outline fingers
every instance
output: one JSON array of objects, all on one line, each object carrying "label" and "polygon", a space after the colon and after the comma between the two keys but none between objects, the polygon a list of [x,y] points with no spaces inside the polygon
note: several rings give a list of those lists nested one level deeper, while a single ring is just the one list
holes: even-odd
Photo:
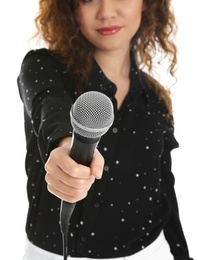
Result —
[{"label": "fingers", "polygon": [[68,180],[70,177],[70,181],[66,182],[68,183],[63,183],[63,182],[57,179],[53,178],[53,176],[51,174],[47,173],[45,178],[48,184],[48,189],[52,194],[65,201],[72,203],[76,202],[83,199],[87,196],[87,193],[90,188],[94,182],[95,178],[93,176],[88,179],[90,180],[76,179],[76,180],[72,178],[68,175]]},{"label": "fingers", "polygon": [[79,164],[72,159],[69,155],[70,150],[69,146],[63,146],[52,151],[48,160],[46,164],[45,163],[45,168],[46,172],[50,172],[54,174],[58,178],[63,178],[62,173],[62,171],[66,173],[74,178],[89,178],[91,175],[90,168],[83,165]]},{"label": "fingers", "polygon": [[104,160],[100,153],[96,150],[93,157],[90,167],[85,166],[77,163],[69,156],[70,146],[62,146],[52,151],[48,160],[45,166],[46,174],[45,178],[49,192],[50,192],[59,198],[72,203],[81,200],[87,196],[88,191],[96,179],[101,179],[104,164]]}]

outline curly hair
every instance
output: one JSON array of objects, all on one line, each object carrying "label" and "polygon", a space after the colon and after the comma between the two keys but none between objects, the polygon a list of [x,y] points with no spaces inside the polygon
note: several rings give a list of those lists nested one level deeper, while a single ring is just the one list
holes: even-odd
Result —
[{"label": "curly hair", "polygon": [[[76,19],[76,11],[81,0],[68,0],[64,1],[60,0],[39,0],[39,12],[35,20],[35,22],[37,29],[37,35],[41,34],[48,47],[66,67],[69,73],[79,79],[83,84],[86,80],[91,67],[94,50],[94,46],[86,40],[86,38],[81,34],[78,23]],[[135,57],[137,64],[143,68],[147,68],[150,76],[147,76],[148,81],[154,84],[148,84],[153,90],[156,95],[161,98],[161,99],[165,105],[167,117],[172,119],[172,107],[171,103],[170,92],[151,77],[150,74],[153,70],[153,60],[157,53],[161,54],[160,62],[163,58],[168,57],[169,61],[169,72],[174,78],[177,64],[177,49],[173,39],[176,34],[177,28],[173,11],[171,9],[171,0],[144,0],[145,9],[142,14],[142,20],[139,29],[131,41],[131,49]],[[173,123],[171,119],[171,124]]]}]

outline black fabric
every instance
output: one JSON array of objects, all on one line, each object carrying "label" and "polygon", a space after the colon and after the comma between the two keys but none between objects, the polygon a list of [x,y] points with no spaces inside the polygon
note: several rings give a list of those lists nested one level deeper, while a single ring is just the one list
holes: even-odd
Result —
[{"label": "black fabric", "polygon": [[[100,258],[127,256],[141,250],[154,241],[163,228],[165,235],[174,256],[181,256],[185,259],[189,259],[188,250],[180,222],[176,197],[174,190],[174,177],[171,171],[171,160],[170,151],[179,146],[173,134],[174,129],[166,122],[161,102],[140,80],[140,73],[131,55],[132,65],[130,76],[131,88],[120,109],[118,111],[115,97],[116,87],[104,74],[95,60],[87,85],[86,91],[92,90],[101,92],[110,97],[113,103],[115,116],[114,123],[108,132],[102,137],[98,147],[105,159],[104,173],[102,179],[95,182],[84,200],[78,202],[71,219],[68,236],[69,254],[73,256]],[[41,248],[54,253],[62,254],[62,240],[59,223],[59,216],[60,200],[48,192],[45,177],[44,165],[51,150],[56,146],[59,139],[72,134],[72,128],[69,117],[70,109],[73,103],[81,93],[77,91],[77,86],[62,64],[46,49],[40,49],[28,53],[24,58],[18,79],[19,93],[24,104],[25,122],[25,130],[27,143],[26,170],[28,178],[27,191],[29,202],[29,208],[26,226],[27,235],[30,241]]]}]

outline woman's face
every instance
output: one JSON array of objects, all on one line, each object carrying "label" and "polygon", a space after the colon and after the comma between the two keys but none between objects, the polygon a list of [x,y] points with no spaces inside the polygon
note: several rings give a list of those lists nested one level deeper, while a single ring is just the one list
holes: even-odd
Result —
[{"label": "woman's face", "polygon": [[130,41],[137,31],[140,25],[143,8],[143,0],[81,0],[78,7],[77,12],[77,19],[79,23],[81,32],[90,43],[94,45],[96,50],[109,51],[116,49],[125,48],[130,48]]}]

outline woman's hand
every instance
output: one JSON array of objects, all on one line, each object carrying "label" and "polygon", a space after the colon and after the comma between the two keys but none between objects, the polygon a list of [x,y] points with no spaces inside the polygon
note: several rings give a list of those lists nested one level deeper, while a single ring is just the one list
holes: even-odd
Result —
[{"label": "woman's hand", "polygon": [[103,168],[104,164],[104,160],[100,153],[96,150],[93,157],[90,167],[79,164],[72,159],[69,155],[71,144],[71,137],[65,137],[60,143],[58,148],[54,149],[51,153],[47,162],[45,165],[46,175],[45,179],[48,185],[47,185],[49,192],[50,192],[59,198],[70,203],[74,203],[86,197],[89,190],[92,185],[96,179],[100,179],[102,176]]}]

